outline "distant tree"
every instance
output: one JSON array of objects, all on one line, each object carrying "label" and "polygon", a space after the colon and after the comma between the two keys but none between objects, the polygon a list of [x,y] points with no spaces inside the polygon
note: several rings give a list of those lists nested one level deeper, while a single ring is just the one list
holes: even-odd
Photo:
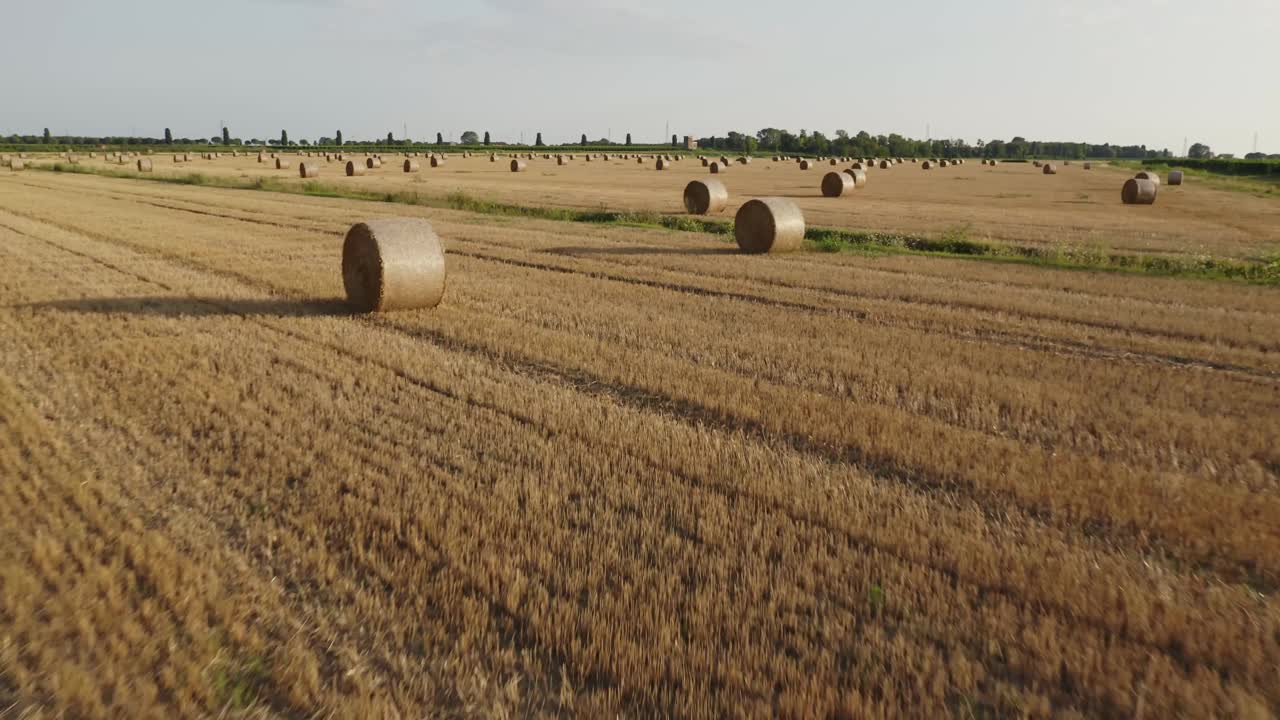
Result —
[{"label": "distant tree", "polygon": [[215,136],[210,138],[210,143],[213,144],[217,144],[221,142],[221,138],[217,136]]},{"label": "distant tree", "polygon": [[442,134],[443,133],[438,132],[437,135],[436,140],[436,144],[438,145],[442,145],[444,144],[444,140]]},{"label": "distant tree", "polygon": [[535,146],[540,147],[544,146],[542,136],[539,131],[536,135]]},{"label": "distant tree", "polygon": [[673,148],[679,146],[678,139],[676,134],[673,134],[671,140],[671,145]]},{"label": "distant tree", "polygon": [[490,135],[489,131],[485,131],[484,135],[483,144],[487,146],[491,143]]},{"label": "distant tree", "polygon": [[289,143],[287,131],[282,129],[280,137],[280,144],[283,146],[288,146]]},{"label": "distant tree", "polygon": [[46,144],[51,143],[51,134],[49,128],[44,128],[43,133],[43,138],[42,142]]},{"label": "distant tree", "polygon": [[305,146],[309,146],[310,142],[305,138],[300,141],[299,142],[300,145]]},{"label": "distant tree", "polygon": [[587,136],[584,132],[581,136],[580,144],[584,146],[588,144]]},{"label": "distant tree", "polygon": [[173,140],[172,132],[171,132],[170,128],[165,128],[164,133],[164,139],[165,144],[172,144]]},{"label": "distant tree", "polygon": [[1198,142],[1192,145],[1191,145],[1188,151],[1188,157],[1193,158],[1212,158],[1213,154],[1209,146]]},{"label": "distant tree", "polygon": [[625,141],[625,145],[630,146],[632,143],[632,138],[630,133],[627,133],[626,136]]},{"label": "distant tree", "polygon": [[475,131],[468,130],[462,133],[460,137],[460,142],[465,145],[474,145],[478,143],[479,137]]},{"label": "distant tree", "polygon": [[342,132],[340,129],[336,131],[335,138],[335,143],[338,147],[343,145],[343,137]]},{"label": "distant tree", "polygon": [[387,144],[394,144],[393,132],[388,132],[386,140]]},{"label": "distant tree", "polygon": [[222,142],[225,146],[231,144],[231,140],[228,128],[224,126],[222,130]]}]

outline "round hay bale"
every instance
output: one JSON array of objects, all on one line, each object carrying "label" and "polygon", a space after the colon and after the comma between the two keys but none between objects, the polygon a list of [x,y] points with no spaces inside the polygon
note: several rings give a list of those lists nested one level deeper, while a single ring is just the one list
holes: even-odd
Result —
[{"label": "round hay bale", "polygon": [[1042,166],[1042,162],[1038,160],[1034,160],[1036,161],[1033,161],[1033,166],[1037,168],[1041,168]]},{"label": "round hay bale", "polygon": [[153,168],[152,160],[148,158],[141,158],[136,161],[137,172],[152,172]]},{"label": "round hay bale", "polygon": [[780,157],[775,155],[771,157],[772,162],[778,162],[780,159]]},{"label": "round hay bale", "polygon": [[23,171],[25,168],[25,163],[19,156],[14,158],[10,158],[9,163],[9,167],[12,172]]},{"label": "round hay bale", "polygon": [[933,166],[932,161],[927,160],[920,164],[923,170],[930,170]]},{"label": "round hay bale", "polygon": [[828,163],[832,166],[837,166],[839,162],[836,158],[831,158]]},{"label": "round hay bale", "polygon": [[1140,171],[1133,177],[1136,179],[1149,180],[1155,183],[1157,186],[1161,184],[1159,174],[1152,171]]},{"label": "round hay bale", "polygon": [[727,207],[729,196],[728,192],[723,183],[718,180],[694,180],[687,184],[683,194],[683,199],[685,207],[690,214],[701,215],[721,212]]},{"label": "round hay bale", "polygon": [[280,170],[285,169],[291,169],[292,165],[291,161],[285,159],[281,157],[277,157],[275,161],[275,165],[276,169]]},{"label": "round hay bale", "polygon": [[853,176],[844,172],[840,172],[833,171],[825,174],[821,183],[821,188],[823,196],[832,198],[841,196],[852,192],[856,187],[855,181]]},{"label": "round hay bale", "polygon": [[1158,192],[1159,184],[1153,180],[1147,179],[1133,178],[1126,181],[1122,188],[1122,203],[1127,204],[1142,204],[1149,205],[1154,203]]},{"label": "round hay bale", "polygon": [[607,154],[601,154],[600,158],[604,161],[608,161],[610,160],[610,156],[606,153]]},{"label": "round hay bale", "polygon": [[728,167],[727,165],[723,165],[717,161],[710,163],[709,168],[711,174],[721,174],[727,171]]},{"label": "round hay bale", "polygon": [[430,159],[430,166],[434,168],[443,166],[446,162],[445,158],[441,156],[432,156]]},{"label": "round hay bale", "polygon": [[176,153],[173,157],[173,161],[175,164],[184,162],[183,161],[183,159],[181,155],[177,154]]},{"label": "round hay bale", "polygon": [[801,160],[798,165],[800,170],[806,170],[810,169],[811,165],[811,161],[807,160]]},{"label": "round hay bale", "polygon": [[318,164],[310,162],[303,162],[298,164],[299,176],[304,179],[319,177],[319,168]]},{"label": "round hay bale", "polygon": [[420,171],[420,164],[418,160],[409,158],[404,160],[403,165],[403,172],[408,173],[415,173]]},{"label": "round hay bale", "polygon": [[753,254],[795,250],[803,244],[805,230],[805,223],[799,207],[791,200],[775,197],[751,199],[739,209],[735,218],[735,238],[742,252]]},{"label": "round hay bale", "polygon": [[867,179],[866,171],[851,168],[843,171],[844,174],[847,174],[853,178],[854,182],[855,188],[860,188],[866,185]]},{"label": "round hay bale", "polygon": [[1171,186],[1180,186],[1183,181],[1183,172],[1178,170],[1171,170],[1167,176],[1167,184]]},{"label": "round hay bale", "polygon": [[489,159],[491,163],[496,163],[498,157],[496,153],[491,153]]},{"label": "round hay bale", "polygon": [[659,171],[667,169],[670,165],[672,161],[661,157],[656,160],[655,167]]},{"label": "round hay bale", "polygon": [[948,160],[944,159],[939,161],[938,166],[942,168],[946,168],[947,167],[951,164]]},{"label": "round hay bale", "polygon": [[744,165],[752,163],[752,158],[749,156],[743,156],[737,159],[739,163]]},{"label": "round hay bale", "polygon": [[368,157],[365,162],[366,168],[369,169],[378,169],[382,166],[382,162],[379,158],[375,157]]},{"label": "round hay bale", "polygon": [[359,163],[354,160],[348,160],[345,168],[347,177],[362,176],[365,174],[366,169],[363,163]]},{"label": "round hay bale", "polygon": [[636,156],[636,160],[637,164],[643,164],[644,162],[644,158],[640,156]]},{"label": "round hay bale", "polygon": [[880,169],[890,169],[893,163],[887,160],[882,160],[879,165]]},{"label": "round hay bale", "polygon": [[704,157],[702,158],[701,159],[701,163],[703,167],[709,167],[711,163],[711,162],[708,158]]},{"label": "round hay bale", "polygon": [[260,163],[265,163],[267,156],[265,153],[259,153],[257,158],[257,162]]},{"label": "round hay bale", "polygon": [[342,273],[348,301],[363,312],[377,312],[402,309],[433,308],[439,304],[445,291],[446,277],[445,254],[440,240],[428,221],[420,219],[397,218],[373,220],[353,225],[346,235],[343,246]]},{"label": "round hay bale", "polygon": [[1082,166],[1083,170],[1091,170],[1092,166],[1090,162],[1084,162]]},{"label": "round hay bale", "polygon": [[1047,163],[1043,165],[1043,171],[1042,171],[1044,175],[1052,175],[1057,174],[1057,167],[1052,163]]},{"label": "round hay bale", "polygon": [[511,172],[524,172],[527,168],[527,164],[524,160],[515,159],[510,162],[510,168]]}]

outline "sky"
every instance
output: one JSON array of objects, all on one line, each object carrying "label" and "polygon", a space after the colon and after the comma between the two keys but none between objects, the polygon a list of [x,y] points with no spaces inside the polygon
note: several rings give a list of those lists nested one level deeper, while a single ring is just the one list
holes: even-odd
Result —
[{"label": "sky", "polygon": [[226,122],[235,138],[318,138],[342,129],[345,139],[399,137],[456,139],[464,131],[491,132],[495,140],[565,142],[633,134],[635,142],[659,142],[673,134],[701,137],[765,128],[904,134],[915,138],[1026,139],[1144,144],[1181,153],[1185,143],[1204,142],[1215,151],[1241,155],[1254,149],[1280,154],[1280,0],[794,0],[786,3],[757,0],[230,0],[197,3],[184,0],[0,0],[5,42],[0,43],[0,134],[123,135],[213,137]]}]

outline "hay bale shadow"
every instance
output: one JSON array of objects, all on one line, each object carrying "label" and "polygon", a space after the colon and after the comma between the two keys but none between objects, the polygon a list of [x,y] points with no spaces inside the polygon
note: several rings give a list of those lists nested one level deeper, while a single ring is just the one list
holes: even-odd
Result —
[{"label": "hay bale shadow", "polygon": [[98,314],[123,314],[139,316],[178,317],[272,316],[279,317],[335,317],[356,315],[360,312],[344,299],[303,300],[271,299],[234,299],[214,297],[184,297],[146,296],[142,297],[108,297],[67,299],[25,304],[16,307],[29,309]]},{"label": "hay bale shadow", "polygon": [[722,255],[740,254],[737,247],[720,247],[716,248],[706,247],[682,248],[651,246],[622,246],[616,247],[584,246],[565,246],[546,249],[548,253],[573,256],[606,255],[628,256],[649,255]]}]

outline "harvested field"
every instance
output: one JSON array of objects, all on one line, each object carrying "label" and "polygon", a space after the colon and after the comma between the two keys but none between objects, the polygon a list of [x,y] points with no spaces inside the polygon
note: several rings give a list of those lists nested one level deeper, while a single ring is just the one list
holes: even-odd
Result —
[{"label": "harvested field", "polygon": [[[0,670],[0,712],[101,716],[428,716],[1267,717],[1280,709],[1280,292],[1264,287],[924,257],[802,253],[744,257],[729,237],[481,215],[459,211],[30,171],[0,177],[0,467],[15,469],[0,489]],[[1033,199],[970,206],[972,223],[1031,239],[1063,227],[1155,251],[1210,239],[1222,253],[1258,247],[1272,206],[1245,195],[1213,194],[1239,211],[1188,212],[1210,192],[1193,184],[1165,190],[1141,227],[1117,198],[1119,171],[1063,167],[1048,189],[1028,165],[874,174],[850,203],[822,201],[813,175],[783,163],[755,163],[726,174],[731,214],[778,173],[792,173],[807,222],[929,223],[927,208],[969,206],[938,188],[1021,188]],[[407,175],[390,166],[341,182],[457,190],[532,204],[550,197],[679,211],[684,183],[707,172],[687,161],[660,173],[617,162],[562,167],[536,160],[521,174],[478,157]],[[446,247],[449,289],[435,310],[351,315],[339,271],[343,236],[354,221],[383,216],[428,217]],[[1099,206],[1055,216],[1051,198],[1095,187]],[[270,174],[250,156],[209,161],[200,171]]]},{"label": "harvested field", "polygon": [[[816,179],[792,163],[754,163],[735,167],[726,182],[733,201],[725,212],[730,216],[750,197],[783,196],[798,202],[810,226],[938,236],[959,231],[976,240],[1078,249],[1098,249],[1129,253],[1191,253],[1248,259],[1280,252],[1280,203],[1276,199],[1212,188],[1193,181],[1162,195],[1155,207],[1125,207],[1117,192],[1133,171],[1099,164],[1091,172],[1076,164],[1061,168],[1052,182],[1046,182],[1041,170],[1028,163],[1002,163],[992,168],[975,162],[920,172],[869,172],[866,186],[858,190],[857,204],[833,204],[823,199]],[[511,173],[507,165],[458,156],[440,167],[412,176],[386,170],[369,170],[364,177],[332,179],[341,187],[380,192],[410,191],[441,197],[460,191],[479,199],[527,205],[683,212],[681,189],[691,180],[707,175],[700,162],[673,163],[664,173],[652,174],[653,161],[641,165],[616,157],[608,161],[558,166],[554,160],[530,160],[524,173]],[[198,172],[216,176],[273,177],[277,174],[250,156],[155,169],[158,176]]]}]

